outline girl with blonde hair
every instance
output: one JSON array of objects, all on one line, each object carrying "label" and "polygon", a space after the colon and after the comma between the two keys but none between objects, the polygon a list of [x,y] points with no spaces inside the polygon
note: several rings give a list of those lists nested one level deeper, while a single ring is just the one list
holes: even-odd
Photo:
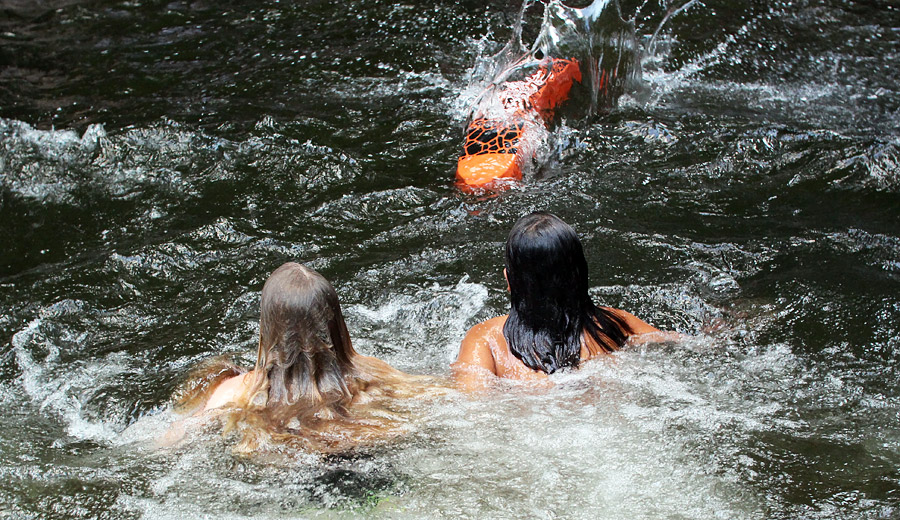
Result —
[{"label": "girl with blonde hair", "polygon": [[335,290],[325,278],[310,268],[291,262],[277,268],[264,284],[261,297],[260,339],[256,366],[249,371],[220,360],[202,367],[192,375],[176,399],[179,408],[188,413],[199,414],[210,412],[223,418],[225,433],[237,431],[241,439],[235,450],[239,452],[255,451],[274,441],[318,452],[337,452],[401,433],[405,427],[400,400],[426,391],[423,377],[410,376],[375,358],[354,351]]}]

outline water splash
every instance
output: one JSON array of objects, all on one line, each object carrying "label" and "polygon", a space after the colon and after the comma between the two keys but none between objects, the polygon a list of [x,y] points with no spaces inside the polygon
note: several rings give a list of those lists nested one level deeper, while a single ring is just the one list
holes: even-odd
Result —
[{"label": "water splash", "polygon": [[[137,103],[109,104],[101,91],[91,105],[111,109],[97,148],[79,131],[19,129],[0,138],[0,167],[13,253],[36,251],[2,285],[4,399],[0,507],[14,516],[85,518],[140,516],[156,518],[420,517],[693,518],[895,518],[898,513],[898,335],[896,199],[898,177],[896,32],[870,5],[803,1],[772,4],[705,1],[674,17],[653,41],[650,36],[670,1],[646,0],[634,30],[652,53],[641,60],[641,76],[653,89],[649,102],[626,90],[612,116],[585,126],[575,116],[548,130],[552,139],[563,128],[585,146],[564,159],[559,176],[477,203],[446,191],[446,165],[458,150],[450,128],[487,85],[461,95],[466,104],[446,118],[442,78],[464,74],[471,61],[459,57],[460,38],[477,38],[498,7],[453,2],[444,41],[419,37],[433,18],[408,5],[394,8],[409,18],[362,39],[346,28],[348,11],[306,6],[291,23],[265,23],[263,15],[286,4],[191,11],[197,3],[172,3],[164,21],[150,5],[89,6],[41,20],[41,28],[86,27],[83,34],[42,47],[92,55],[108,27],[121,28],[123,11],[132,21],[120,47],[146,46],[134,58],[79,60],[78,76],[104,76],[112,66],[137,72],[135,82],[164,75],[187,97],[159,108],[159,89],[143,99],[148,111],[191,122],[196,110],[209,110],[252,135],[207,124],[153,123]],[[702,336],[680,344],[631,349],[556,378],[558,386],[546,394],[508,386],[490,399],[452,398],[428,411],[428,426],[389,449],[346,463],[302,459],[274,468],[224,455],[217,431],[184,450],[153,454],[80,430],[79,419],[118,431],[132,408],[155,414],[171,385],[198,358],[255,348],[259,288],[270,270],[286,259],[311,260],[335,282],[359,346],[413,372],[441,374],[467,326],[505,308],[500,259],[503,237],[518,216],[534,209],[550,209],[575,225],[589,250],[596,301],[626,308],[655,323]],[[328,46],[332,56],[299,69],[251,57],[221,42],[260,43],[241,39],[254,24],[290,46],[300,39]],[[172,26],[222,33],[204,45],[148,46]],[[70,254],[44,260],[29,230],[36,222],[52,229],[48,243],[68,241]],[[165,411],[118,434],[125,443],[149,440],[170,416]],[[217,90],[209,85],[239,70],[244,83]],[[362,52],[389,68],[347,67]],[[80,215],[43,213],[56,202],[85,209]],[[367,5],[351,4],[362,20],[381,23]],[[170,64],[190,69],[190,82],[172,78]],[[91,399],[84,389],[100,381],[108,397]],[[397,54],[376,45],[384,40],[409,42]],[[51,302],[72,308],[63,315],[50,314]],[[97,324],[116,318],[96,341]],[[41,125],[7,105],[9,115]],[[707,316],[723,324],[706,334]],[[114,417],[95,413],[101,400]],[[38,39],[27,51],[43,58]],[[127,208],[102,208],[125,199]],[[781,38],[784,52],[770,51]]]},{"label": "water splash", "polygon": [[523,4],[510,41],[496,54],[488,58],[483,58],[474,66],[473,79],[484,90],[470,103],[469,118],[495,115],[498,109],[496,95],[505,82],[521,80],[540,68],[547,58],[574,58],[581,64],[584,78],[578,100],[573,102],[569,114],[584,117],[613,107],[628,85],[640,81],[641,71],[639,64],[642,52],[636,33],[634,19],[625,19],[617,0],[597,0],[583,9],[567,7],[560,0],[552,0],[546,4],[538,36],[528,48],[522,41],[522,29],[525,22],[525,12],[531,2],[526,0]]},{"label": "water splash", "polygon": [[61,355],[66,347],[76,347],[87,339],[88,333],[74,331],[55,322],[61,318],[81,315],[84,311],[84,302],[72,300],[62,300],[44,310],[39,317],[33,320],[13,336],[11,343],[21,373],[20,380],[23,390],[44,412],[51,411],[61,418],[67,425],[67,433],[74,438],[108,441],[115,437],[120,427],[110,422],[88,418],[85,407],[102,383],[111,379],[127,370],[128,360],[124,354],[116,353],[97,359],[84,362],[70,362],[66,356]]},{"label": "water splash", "polygon": [[508,187],[507,178],[520,179],[546,163],[551,153],[549,130],[562,119],[582,120],[596,114],[609,112],[626,90],[640,83],[640,63],[642,49],[636,34],[634,19],[625,20],[617,0],[597,0],[583,9],[567,7],[557,0],[553,0],[545,5],[543,20],[535,42],[527,49],[522,42],[523,23],[529,0],[523,3],[511,40],[491,59],[476,66],[484,88],[468,109],[464,151],[457,168],[458,185],[465,191]]},{"label": "water splash", "polygon": [[[434,371],[443,372],[457,354],[460,339],[476,314],[484,308],[488,295],[488,289],[481,284],[471,283],[466,275],[454,286],[444,286],[436,284],[423,288],[417,288],[412,294],[391,296],[388,301],[371,305],[351,304],[347,309],[347,319],[353,330],[358,331],[354,337],[354,343],[360,347],[361,351],[385,358],[400,369],[420,371],[425,365]],[[426,344],[435,345],[429,352],[423,355],[421,346]]]}]

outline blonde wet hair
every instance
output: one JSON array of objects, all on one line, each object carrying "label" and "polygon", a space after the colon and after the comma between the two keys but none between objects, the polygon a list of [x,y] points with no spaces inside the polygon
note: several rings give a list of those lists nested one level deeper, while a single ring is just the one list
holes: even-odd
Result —
[{"label": "blonde wet hair", "polygon": [[[276,269],[264,284],[260,305],[260,338],[256,365],[249,379],[248,391],[222,412],[225,433],[238,432],[240,441],[234,450],[241,452],[255,451],[273,441],[319,452],[334,452],[400,433],[404,430],[403,408],[397,400],[428,392],[423,378],[404,374],[381,360],[358,354],[353,348],[336,292],[328,280],[315,271],[300,264],[289,262]],[[177,400],[183,408],[198,407],[220,382],[244,371],[222,359],[198,369],[189,379],[186,389]]]}]

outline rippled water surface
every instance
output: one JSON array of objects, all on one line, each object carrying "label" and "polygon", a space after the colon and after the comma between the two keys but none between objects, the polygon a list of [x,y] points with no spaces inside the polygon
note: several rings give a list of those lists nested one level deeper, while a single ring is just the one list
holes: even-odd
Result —
[{"label": "rippled water surface", "polygon": [[[520,7],[517,2],[389,2],[0,0],[0,518],[241,518],[332,517],[887,519],[900,517],[900,373],[900,10],[890,1],[698,2],[671,17],[651,42],[662,18],[682,4],[621,3],[642,41],[641,79],[610,114],[555,127],[550,161],[537,176],[495,197],[462,195],[452,185],[467,105],[477,96],[477,66],[506,43]],[[494,396],[471,399],[455,393],[415,406],[411,435],[339,458],[296,454],[282,461],[238,458],[214,431],[179,449],[154,449],[151,441],[167,428],[171,392],[198,361],[229,352],[248,365],[255,359],[259,290],[270,272],[287,259],[306,262],[332,280],[342,300],[355,346],[409,372],[445,376],[467,327],[506,310],[500,246],[514,220],[537,208],[556,212],[584,237],[596,301],[628,309],[656,325],[693,336],[684,342],[633,347],[564,375],[548,391],[508,385]],[[532,39],[542,16],[539,4],[525,12]]]}]

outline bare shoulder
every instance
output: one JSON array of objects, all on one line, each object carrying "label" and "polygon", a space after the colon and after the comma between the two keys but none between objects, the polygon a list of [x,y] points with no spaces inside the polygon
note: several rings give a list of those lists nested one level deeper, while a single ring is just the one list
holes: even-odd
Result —
[{"label": "bare shoulder", "polygon": [[234,402],[239,398],[246,388],[245,382],[247,378],[252,372],[243,374],[232,377],[219,384],[212,392],[203,409],[204,411],[222,407]]},{"label": "bare shoulder", "polygon": [[509,315],[503,315],[486,320],[471,327],[467,334],[467,338],[470,336],[482,336],[494,334],[498,332],[502,333],[502,329]]},{"label": "bare shoulder", "polygon": [[457,359],[453,364],[454,373],[459,374],[472,368],[482,368],[493,374],[497,373],[493,354],[490,347],[492,342],[496,342],[497,335],[502,335],[502,329],[507,317],[504,315],[484,321],[471,327],[462,341]]},{"label": "bare shoulder", "polygon": [[502,336],[503,332],[503,327],[507,319],[507,315],[503,315],[482,322],[471,327],[462,341],[460,355],[466,350],[489,348],[490,341],[496,341],[497,336]]}]

